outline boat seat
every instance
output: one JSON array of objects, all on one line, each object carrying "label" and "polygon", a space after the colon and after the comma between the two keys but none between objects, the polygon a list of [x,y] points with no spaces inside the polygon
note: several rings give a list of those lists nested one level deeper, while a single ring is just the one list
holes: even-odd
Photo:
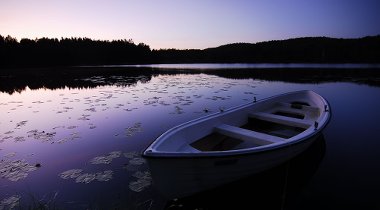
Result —
[{"label": "boat seat", "polygon": [[312,110],[298,109],[292,108],[290,107],[280,106],[277,108],[273,109],[272,113],[281,112],[293,114],[303,115],[305,120],[315,118],[319,116],[319,109],[318,111],[314,110],[310,111]]},{"label": "boat seat", "polygon": [[311,112],[306,110],[300,109],[294,109],[290,107],[282,106],[278,106],[280,107],[277,107],[271,110],[276,111],[282,111],[288,113],[292,113],[306,116],[307,115]]},{"label": "boat seat", "polygon": [[311,120],[300,119],[289,117],[278,115],[268,113],[264,112],[258,112],[254,113],[250,113],[248,117],[253,118],[270,122],[286,125],[296,127],[302,128],[306,129],[310,127],[315,122],[309,121]]},{"label": "boat seat", "polygon": [[234,138],[246,141],[249,141],[257,145],[265,145],[273,143],[281,142],[285,140],[287,140],[286,139],[275,136],[270,135],[253,131],[234,126],[229,125],[225,124],[221,124],[221,125],[215,127],[215,131],[220,134]]},{"label": "boat seat", "polygon": [[[300,109],[302,110],[314,113],[319,113],[320,111],[321,110],[317,107],[302,105],[296,105],[302,108]],[[292,104],[290,103],[281,102],[277,102],[278,105],[282,105],[281,106],[290,108],[294,110],[296,110],[298,109],[292,108]]]}]

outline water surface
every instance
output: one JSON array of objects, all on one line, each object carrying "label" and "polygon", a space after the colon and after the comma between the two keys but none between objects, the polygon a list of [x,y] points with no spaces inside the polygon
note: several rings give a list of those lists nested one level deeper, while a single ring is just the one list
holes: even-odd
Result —
[{"label": "water surface", "polygon": [[[380,116],[380,88],[346,82],[312,83],[294,83],[262,80],[251,78],[232,79],[214,75],[200,73],[198,74],[157,74],[146,80],[137,80],[132,84],[125,85],[122,81],[129,78],[119,76],[117,82],[104,84],[101,76],[85,78],[90,81],[98,81],[99,85],[86,88],[71,88],[67,87],[54,89],[43,88],[35,89],[27,88],[18,92],[0,92],[0,176],[0,208],[13,206],[22,208],[35,207],[40,204],[51,208],[82,209],[140,208],[145,209],[180,208],[180,207],[217,209],[221,206],[252,206],[272,202],[270,209],[356,209],[375,209],[380,207],[378,202],[380,183],[380,166],[377,162],[380,158],[377,121]],[[155,138],[168,129],[180,123],[250,101],[255,97],[259,100],[277,94],[305,89],[313,90],[326,98],[331,104],[333,115],[331,122],[324,131],[324,138],[310,151],[300,160],[311,160],[309,167],[307,163],[299,164],[299,160],[288,163],[263,175],[255,176],[201,195],[174,201],[169,201],[159,195],[152,181],[148,166],[140,154]],[[258,200],[248,199],[245,192],[239,189],[246,187],[254,193],[259,194],[252,185],[263,184],[260,190],[267,189],[265,199]]]},{"label": "water surface", "polygon": [[364,64],[352,63],[353,64],[347,63],[337,64],[329,63],[228,63],[224,64],[218,63],[204,63],[200,64],[196,63],[194,64],[158,64],[136,65],[109,65],[106,67],[122,67],[120,66],[129,67],[146,67],[164,69],[225,69],[281,69],[285,68],[298,69],[361,69],[376,68],[380,68],[380,64],[370,64],[362,63]]}]

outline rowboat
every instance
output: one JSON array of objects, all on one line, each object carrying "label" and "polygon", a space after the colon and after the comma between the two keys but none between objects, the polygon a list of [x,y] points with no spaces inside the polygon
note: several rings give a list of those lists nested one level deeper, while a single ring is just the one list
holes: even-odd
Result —
[{"label": "rowboat", "polygon": [[322,131],[328,123],[331,115],[330,106],[325,98],[314,92],[309,90],[300,91],[287,93],[261,100],[255,98],[252,102],[205,116],[182,124],[170,129],[161,135],[149,146],[144,150],[143,155],[146,159],[150,168],[154,186],[165,196],[169,198],[176,198],[183,197],[243,178],[250,175],[272,168],[293,158],[309,147]]}]

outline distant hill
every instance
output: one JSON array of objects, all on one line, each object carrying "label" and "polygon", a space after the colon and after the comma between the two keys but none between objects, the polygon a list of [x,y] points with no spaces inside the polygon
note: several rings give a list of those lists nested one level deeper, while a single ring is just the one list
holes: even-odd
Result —
[{"label": "distant hill", "polygon": [[323,37],[312,37],[300,38],[262,42],[254,44],[248,43],[239,43],[224,45],[219,47],[200,50],[163,50],[155,51],[158,62],[169,63],[380,63],[380,35],[355,39],[339,39]]},{"label": "distant hill", "polygon": [[356,39],[341,39],[322,37],[310,37],[271,41],[256,43],[238,43],[225,45],[214,48],[210,48],[202,50],[196,49],[183,50],[169,49],[151,50],[149,46],[143,43],[136,44],[131,40],[119,40],[109,41],[93,40],[86,38],[70,38],[54,39],[44,38],[32,40],[28,39],[23,39],[19,41],[10,36],[4,37],[0,35],[0,66],[12,67],[47,66],[99,65],[110,64],[137,64],[160,63],[380,63],[380,35],[367,37]]}]

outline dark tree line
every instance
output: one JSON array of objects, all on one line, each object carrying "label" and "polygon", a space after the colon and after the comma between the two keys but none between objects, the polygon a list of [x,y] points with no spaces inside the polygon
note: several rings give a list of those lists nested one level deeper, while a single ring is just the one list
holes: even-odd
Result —
[{"label": "dark tree line", "polygon": [[243,43],[229,44],[214,48],[210,48],[202,50],[193,49],[185,50],[169,49],[151,50],[149,46],[142,43],[136,44],[131,40],[116,40],[112,41],[96,40],[92,40],[88,38],[66,38],[56,39],[42,38],[33,40],[29,39],[22,39],[19,41],[10,36],[4,37],[0,35],[0,66],[16,67],[53,66],[94,65],[119,64],[175,63],[380,63],[380,36],[365,37],[358,39],[338,39],[323,37],[300,38],[277,41],[260,42],[255,44]]},{"label": "dark tree line", "polygon": [[120,64],[145,63],[151,54],[151,51],[149,46],[142,43],[136,45],[132,40],[116,40],[112,41],[94,40],[87,38],[62,38],[59,40],[55,38],[51,39],[47,38],[42,38],[33,40],[29,39],[22,39],[18,41],[14,38],[10,36],[4,37],[0,35],[0,65],[5,66],[57,66],[80,65]]},{"label": "dark tree line", "polygon": [[380,35],[378,36],[366,37],[358,39],[339,39],[323,37],[300,38],[277,41],[260,42],[255,44],[245,43],[240,43],[224,45],[219,47],[200,50],[173,50],[175,49],[153,51],[158,62],[166,63],[255,63],[380,63]]}]

